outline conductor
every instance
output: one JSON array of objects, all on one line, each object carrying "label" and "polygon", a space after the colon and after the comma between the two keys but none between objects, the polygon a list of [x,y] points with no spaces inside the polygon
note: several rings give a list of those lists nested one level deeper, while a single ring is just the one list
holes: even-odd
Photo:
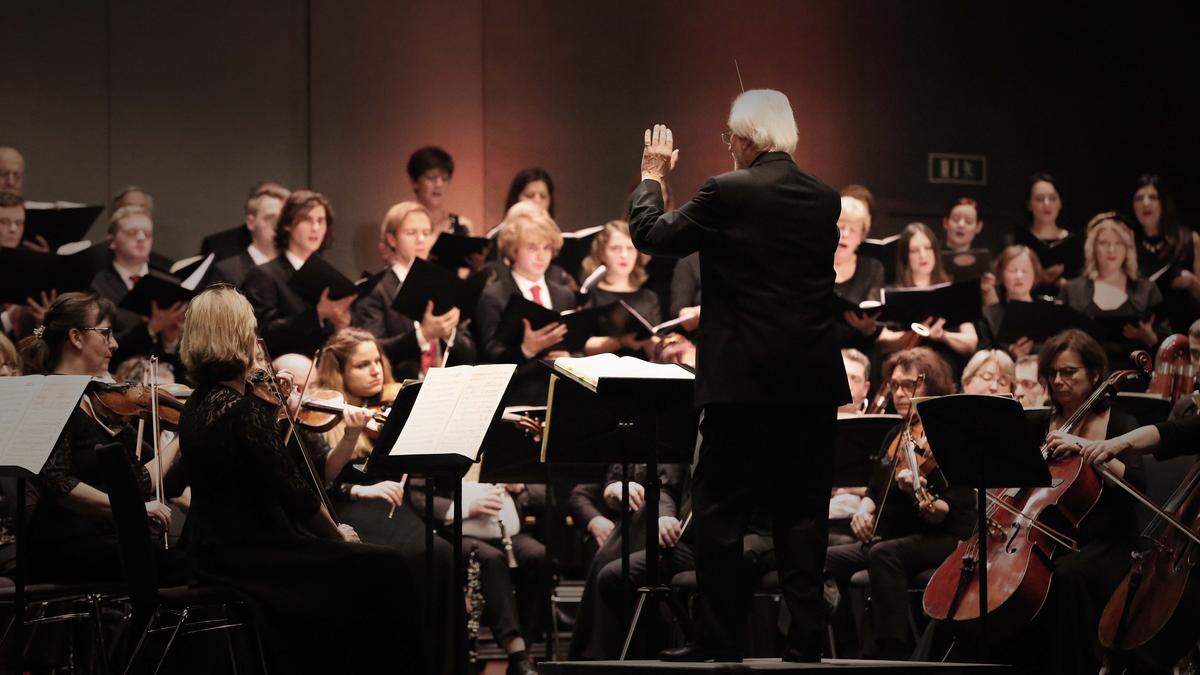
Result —
[{"label": "conductor", "polygon": [[671,130],[662,124],[646,131],[641,166],[642,180],[631,196],[630,228],[639,251],[678,258],[699,251],[703,302],[697,345],[696,405],[703,409],[699,456],[693,477],[699,594],[695,642],[661,653],[663,660],[741,662],[752,580],[742,578],[742,538],[753,510],[760,508],[772,518],[781,590],[793,618],[783,657],[787,661],[819,662],[826,621],[821,593],[837,406],[851,399],[838,347],[832,342],[834,278],[833,258],[838,242],[839,196],[832,188],[798,168],[791,157],[799,136],[788,98],[778,90],[750,90],[734,100],[722,139],[733,156],[735,171],[709,178],[691,200],[675,211],[664,212],[662,181],[678,159]]}]

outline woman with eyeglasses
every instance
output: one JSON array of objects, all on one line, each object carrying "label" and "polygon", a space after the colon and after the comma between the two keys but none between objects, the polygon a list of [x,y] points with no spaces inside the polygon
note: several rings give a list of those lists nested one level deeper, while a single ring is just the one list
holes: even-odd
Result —
[{"label": "woman with eyeglasses", "polygon": [[[96,445],[118,440],[124,446],[136,470],[148,517],[156,529],[169,529],[171,517],[169,507],[155,500],[158,460],[146,444],[137,448],[137,423],[108,417],[85,397],[72,413],[39,476],[38,488],[33,488],[32,515],[30,523],[30,571],[36,579],[59,581],[121,580],[122,574],[119,549],[105,479],[95,452]],[[113,304],[91,293],[72,292],[60,296],[48,309],[40,326],[19,344],[26,374],[87,376],[112,383],[108,370],[111,357],[117,346],[112,327]],[[171,466],[177,453],[175,444],[163,448],[164,471]]]},{"label": "woman with eyeglasses", "polygon": [[[826,559],[826,575],[837,581],[845,598],[851,575],[866,568],[870,575],[872,644],[865,647],[863,657],[905,659],[912,652],[911,635],[907,620],[909,579],[940,564],[953,550],[958,540],[969,535],[975,520],[973,490],[947,487],[936,475],[931,480],[937,488],[929,508],[923,510],[898,482],[897,469],[903,466],[903,457],[898,455],[905,439],[898,436],[908,433],[918,446],[927,447],[922,430],[902,422],[886,436],[867,490],[851,520],[851,530],[858,541],[829,547]],[[884,377],[891,379],[893,406],[906,419],[912,410],[914,397],[952,394],[955,388],[949,365],[930,348],[919,347],[895,353],[884,366]]]},{"label": "woman with eyeglasses", "polygon": [[[1103,655],[1097,637],[1100,614],[1111,595],[1128,570],[1137,535],[1135,503],[1123,490],[1106,484],[1096,505],[1069,534],[1075,541],[1079,551],[1067,551],[1054,558],[1054,572],[1048,598],[1029,628],[1013,640],[1021,642],[1021,648],[1004,651],[1019,660],[1031,660],[1018,666],[1037,667],[1052,673],[1096,673]],[[1079,330],[1067,330],[1047,340],[1038,358],[1039,376],[1049,388],[1051,409],[1047,432],[1056,432],[1080,407],[1107,375],[1108,362],[1103,349],[1092,337]],[[1088,413],[1072,434],[1081,439],[1098,440],[1117,437],[1138,426],[1132,416],[1108,407]],[[1140,489],[1145,483],[1140,458],[1112,461],[1107,467]],[[1077,444],[1055,444],[1049,462],[1080,452]]]},{"label": "woman with eyeglasses", "polygon": [[1015,370],[1012,358],[1003,350],[982,350],[975,353],[964,368],[961,380],[963,393],[971,394],[1009,395],[1013,393]]}]

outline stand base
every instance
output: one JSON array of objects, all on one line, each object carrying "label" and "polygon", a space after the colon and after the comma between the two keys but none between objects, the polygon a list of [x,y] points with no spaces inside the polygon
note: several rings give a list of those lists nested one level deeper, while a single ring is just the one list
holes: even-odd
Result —
[{"label": "stand base", "polygon": [[679,621],[686,635],[690,637],[692,633],[690,620],[686,612],[679,607],[672,596],[672,589],[667,586],[644,586],[637,589],[637,599],[635,609],[624,642],[619,661],[625,662],[648,598],[654,601],[661,607],[665,603],[674,618]]},{"label": "stand base", "polygon": [[547,662],[539,664],[538,671],[543,675],[628,675],[632,673],[650,673],[654,675],[695,675],[708,672],[728,672],[803,673],[810,675],[821,673],[947,673],[1017,673],[1016,669],[1010,666],[995,664],[982,664],[826,659],[820,663],[800,663],[782,662],[778,659],[747,659],[740,663],[673,663],[658,661],[640,661]]}]

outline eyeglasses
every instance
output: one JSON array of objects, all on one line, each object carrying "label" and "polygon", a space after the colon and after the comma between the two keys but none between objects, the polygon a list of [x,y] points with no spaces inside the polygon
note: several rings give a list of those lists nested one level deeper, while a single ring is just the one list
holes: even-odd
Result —
[{"label": "eyeglasses", "polygon": [[1047,373],[1048,378],[1051,382],[1057,377],[1061,376],[1064,380],[1068,380],[1074,377],[1076,374],[1085,369],[1082,367],[1064,367],[1057,369],[1050,369]]},{"label": "eyeglasses", "polygon": [[728,131],[721,133],[721,139],[723,143],[727,145],[731,145],[733,133],[731,131]]},{"label": "eyeglasses", "polygon": [[113,327],[84,327],[79,330],[98,332],[102,338],[106,340],[110,339],[113,332]]},{"label": "eyeglasses", "polygon": [[915,392],[917,388],[923,380],[923,378],[913,379],[900,379],[892,378],[891,383],[893,391],[902,391]]},{"label": "eyeglasses", "polygon": [[1012,382],[1009,378],[1001,376],[997,377],[994,373],[988,372],[975,374],[975,378],[976,378],[984,382],[990,383],[997,380],[1002,387],[1011,387]]}]

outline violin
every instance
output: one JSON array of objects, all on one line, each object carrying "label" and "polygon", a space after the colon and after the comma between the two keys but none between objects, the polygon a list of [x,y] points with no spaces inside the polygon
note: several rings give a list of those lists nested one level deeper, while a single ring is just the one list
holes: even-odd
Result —
[{"label": "violin", "polygon": [[[922,486],[919,477],[927,477],[934,469],[938,468],[932,453],[923,450],[914,438],[925,435],[919,418],[912,424],[908,425],[901,435],[902,441],[901,452],[903,468],[908,470],[912,478],[914,493],[919,509],[930,514],[935,510],[933,504],[936,498],[926,485]],[[896,462],[896,474],[901,470],[901,462]]]},{"label": "violin", "polygon": [[[1155,509],[1144,495],[1105,467],[1094,468],[1077,455],[1051,460],[1048,442],[1040,450],[1051,474],[1051,487],[995,489],[986,491],[986,551],[979,552],[977,534],[960,542],[953,553],[935,571],[926,588],[923,600],[924,611],[932,618],[955,622],[963,628],[975,625],[981,613],[977,572],[980,565],[987,565],[988,590],[987,625],[989,639],[1003,639],[1026,627],[1046,601],[1054,570],[1053,558],[1068,550],[1079,550],[1074,536],[1081,523],[1100,498],[1106,479]],[[1072,434],[1114,397],[1122,386],[1141,386],[1149,375],[1151,361],[1147,352],[1137,351],[1130,358],[1141,369],[1116,371],[1104,380],[1059,430]]]},{"label": "violin", "polygon": [[1154,373],[1146,392],[1156,394],[1174,403],[1184,396],[1191,394],[1195,390],[1197,373],[1190,357],[1189,339],[1186,335],[1174,334],[1165,339],[1156,353]]},{"label": "violin", "polygon": [[155,396],[151,386],[133,383],[112,384],[94,380],[89,386],[88,396],[94,409],[101,415],[109,419],[140,418],[144,419],[156,411],[163,428],[170,430],[177,430],[184,402],[160,388]]}]

